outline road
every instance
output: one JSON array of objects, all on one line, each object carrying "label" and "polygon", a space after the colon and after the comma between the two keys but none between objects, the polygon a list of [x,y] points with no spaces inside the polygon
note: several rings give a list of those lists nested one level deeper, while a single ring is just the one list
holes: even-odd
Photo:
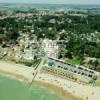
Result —
[{"label": "road", "polygon": [[30,84],[32,84],[32,83],[37,75],[39,73],[40,73],[41,70],[43,66],[46,59],[46,56],[45,56],[41,58],[41,62],[36,66],[38,66],[35,70],[33,74],[33,78]]}]

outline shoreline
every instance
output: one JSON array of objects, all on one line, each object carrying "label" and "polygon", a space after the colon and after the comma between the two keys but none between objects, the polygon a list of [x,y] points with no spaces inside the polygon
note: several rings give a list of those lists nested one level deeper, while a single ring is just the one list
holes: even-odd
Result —
[{"label": "shoreline", "polygon": [[[53,75],[46,74],[42,73],[43,74],[38,74],[36,77],[34,82],[32,83],[36,82],[36,83],[41,85],[45,87],[49,90],[52,91],[54,90],[54,92],[62,97],[67,98],[68,95],[73,98],[75,98],[70,100],[99,100],[100,88],[100,87],[96,87],[88,86],[73,82],[68,80],[62,79]],[[33,77],[34,68],[32,68],[22,65],[9,62],[1,61],[0,62],[0,73],[4,73],[2,74],[8,76],[13,77],[18,80],[24,81],[31,82],[31,81]],[[89,97],[88,98],[88,99],[85,98]],[[55,90],[54,88],[55,86]],[[66,100],[65,98],[64,100]],[[75,99],[76,98],[78,99]]]},{"label": "shoreline", "polygon": [[0,73],[5,75],[8,76],[14,77],[14,78],[22,81],[26,81],[31,82],[31,81],[33,77],[34,68],[28,67],[24,65],[20,64],[18,64],[11,62],[0,61]]},{"label": "shoreline", "polygon": [[[62,100],[66,100],[67,97],[68,99],[69,100],[84,100],[82,98],[76,97],[76,96],[61,88],[56,85],[44,82],[40,81],[34,80],[35,81],[31,84],[35,85],[33,84],[39,85],[50,92],[51,93],[55,95],[57,95],[57,96],[62,98]],[[17,75],[13,75],[6,73],[4,73],[0,71],[0,75],[5,77],[9,78],[20,81],[21,82],[25,82],[29,81],[24,79],[25,78],[20,78],[20,80],[17,76],[16,78]],[[72,99],[69,99],[70,98]]]},{"label": "shoreline", "polygon": [[60,97],[63,99],[61,100],[66,100],[67,97],[67,100],[85,100],[72,94],[66,90],[64,90],[64,89],[59,87],[56,85],[49,83],[41,81],[38,81],[36,80],[32,83],[34,84],[35,82],[35,84],[43,86],[44,89],[45,87],[45,89],[50,91],[51,93],[55,94]]},{"label": "shoreline", "polygon": [[76,82],[75,82],[65,79],[49,74],[45,74],[43,73],[37,76],[37,80],[47,83],[50,83],[62,88],[62,89],[67,91],[73,95],[77,97],[79,97],[83,99],[84,100],[100,100],[100,86],[94,86],[94,87],[91,85],[86,85],[80,84]]}]

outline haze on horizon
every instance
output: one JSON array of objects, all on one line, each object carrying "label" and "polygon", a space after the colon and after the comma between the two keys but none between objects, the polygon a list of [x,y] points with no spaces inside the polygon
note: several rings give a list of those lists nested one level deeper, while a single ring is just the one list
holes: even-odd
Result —
[{"label": "haze on horizon", "polygon": [[100,4],[100,0],[0,0],[0,3],[31,3],[44,4]]}]

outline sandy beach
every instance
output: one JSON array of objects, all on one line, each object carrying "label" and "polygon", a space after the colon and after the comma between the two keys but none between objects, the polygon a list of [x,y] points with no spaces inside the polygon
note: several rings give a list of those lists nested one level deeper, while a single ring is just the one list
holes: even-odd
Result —
[{"label": "sandy beach", "polygon": [[51,84],[55,84],[56,86],[60,87],[64,90],[66,90],[70,93],[76,96],[84,99],[85,100],[100,100],[100,87],[95,87],[87,85],[84,85],[74,82],[60,78],[53,75],[47,74],[40,74],[39,76],[38,74],[37,80],[40,81],[44,82],[44,81]]},{"label": "sandy beach", "polygon": [[[40,82],[44,82],[48,84],[48,83],[52,85],[52,84],[57,86],[62,89],[69,92],[70,94],[71,92],[71,94],[84,99],[85,100],[100,100],[100,87],[94,87],[86,85],[84,85],[74,82],[60,78],[53,75],[47,74],[41,73],[43,74],[38,74],[36,78],[35,79],[35,80]],[[31,82],[31,81],[33,77],[34,68],[28,67],[23,65],[17,64],[10,62],[8,62],[0,61],[0,71],[1,73],[5,73],[8,74],[13,75],[18,79],[27,80],[25,81]]]},{"label": "sandy beach", "polygon": [[16,79],[23,80],[30,82],[32,81],[33,76],[34,68],[25,66],[20,64],[16,64],[12,62],[10,62],[0,61],[0,73],[3,73],[7,75],[7,74],[11,76],[14,76]]}]

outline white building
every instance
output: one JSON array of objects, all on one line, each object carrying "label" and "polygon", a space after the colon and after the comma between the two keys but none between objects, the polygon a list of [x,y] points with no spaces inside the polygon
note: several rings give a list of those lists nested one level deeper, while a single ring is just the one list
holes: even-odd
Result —
[{"label": "white building", "polygon": [[57,45],[55,41],[47,39],[44,39],[42,42],[42,48],[47,55],[47,56],[55,58],[58,58],[60,55],[60,50],[58,45]]},{"label": "white building", "polygon": [[24,49],[24,53],[23,58],[27,60],[33,60],[34,58],[34,52],[30,49]]}]

